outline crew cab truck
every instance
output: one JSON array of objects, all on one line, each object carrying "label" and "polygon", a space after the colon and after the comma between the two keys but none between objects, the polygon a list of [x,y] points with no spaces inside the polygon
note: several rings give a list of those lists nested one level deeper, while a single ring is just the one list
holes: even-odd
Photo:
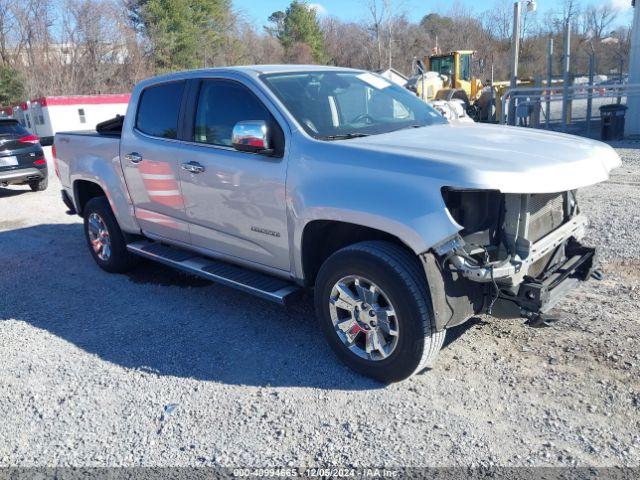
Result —
[{"label": "crew cab truck", "polygon": [[358,70],[315,66],[251,66],[182,72],[145,80],[135,87],[125,116],[100,125],[95,132],[58,133],[55,138],[57,163],[65,204],[82,217],[89,250],[100,267],[109,272],[127,272],[142,256],[282,304],[302,289],[313,289],[319,325],[335,353],[353,369],[384,382],[400,381],[432,364],[449,329],[478,314],[519,317],[537,325],[568,290],[595,273],[595,250],[579,243],[588,222],[579,209],[577,189],[603,181],[621,161],[613,149],[603,143],[566,135],[516,127],[447,122],[437,111],[407,91],[374,74]]}]

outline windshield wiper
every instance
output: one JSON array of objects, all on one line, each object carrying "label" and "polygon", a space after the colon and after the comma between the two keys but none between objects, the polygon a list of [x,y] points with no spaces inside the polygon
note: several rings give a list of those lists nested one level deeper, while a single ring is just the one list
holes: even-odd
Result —
[{"label": "windshield wiper", "polygon": [[370,136],[370,134],[363,133],[359,132],[353,132],[353,133],[330,135],[329,135],[318,137],[319,139],[326,140],[333,140],[350,139]]}]

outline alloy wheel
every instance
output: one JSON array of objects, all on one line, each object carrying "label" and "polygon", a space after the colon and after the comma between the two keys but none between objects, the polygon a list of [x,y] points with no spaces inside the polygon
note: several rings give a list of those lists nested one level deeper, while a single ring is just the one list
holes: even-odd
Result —
[{"label": "alloy wheel", "polygon": [[108,261],[111,256],[111,239],[106,225],[103,219],[99,214],[94,212],[90,214],[87,222],[88,224],[88,233],[91,246],[94,252],[99,259],[103,261]]},{"label": "alloy wheel", "polygon": [[329,304],[331,318],[336,334],[344,345],[357,356],[367,360],[380,361],[389,357],[397,347],[399,335],[399,325],[396,311],[389,298],[381,288],[371,281],[361,276],[352,275],[339,279],[333,287],[330,295]]}]

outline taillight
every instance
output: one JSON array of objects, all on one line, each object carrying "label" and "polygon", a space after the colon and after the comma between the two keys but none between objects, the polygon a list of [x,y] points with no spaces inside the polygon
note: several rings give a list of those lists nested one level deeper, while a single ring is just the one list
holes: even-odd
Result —
[{"label": "taillight", "polygon": [[46,165],[46,160],[44,159],[37,159],[39,160],[35,160],[33,163],[34,166],[42,166]]},{"label": "taillight", "polygon": [[25,136],[18,139],[18,142],[28,144],[38,144],[39,142],[39,137],[35,135],[31,134],[26,136]]},{"label": "taillight", "polygon": [[60,180],[60,175],[57,158],[57,153],[55,145],[52,145],[51,154],[52,152],[52,160],[54,165],[54,169],[57,176]]}]

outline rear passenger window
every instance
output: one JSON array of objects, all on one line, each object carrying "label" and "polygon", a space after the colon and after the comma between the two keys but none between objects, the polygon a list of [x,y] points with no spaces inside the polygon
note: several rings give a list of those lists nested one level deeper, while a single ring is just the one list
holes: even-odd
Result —
[{"label": "rear passenger window", "polygon": [[137,113],[136,128],[145,134],[157,137],[173,139],[177,138],[178,118],[185,82],[173,82],[150,87],[144,90],[141,96]]}]

